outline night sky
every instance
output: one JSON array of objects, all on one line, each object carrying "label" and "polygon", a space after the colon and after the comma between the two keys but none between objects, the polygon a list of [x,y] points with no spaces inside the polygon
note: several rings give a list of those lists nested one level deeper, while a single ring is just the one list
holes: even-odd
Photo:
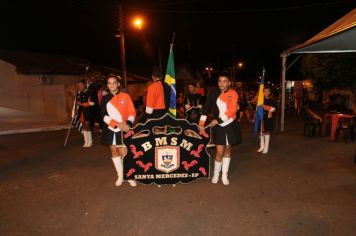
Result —
[{"label": "night sky", "polygon": [[[281,4],[276,1],[266,1],[261,2],[252,0],[241,3],[237,1],[176,0],[142,1],[131,0],[122,2],[124,8],[126,25],[126,47],[128,71],[140,74],[149,72],[151,67],[158,64],[158,49],[162,49],[163,65],[165,65],[168,55],[168,51],[173,32],[176,32],[175,49],[176,65],[187,64],[194,68],[203,67],[210,65],[217,69],[223,69],[231,65],[234,47],[237,60],[243,61],[245,65],[243,73],[245,77],[253,77],[263,64],[266,67],[270,80],[279,81],[280,60],[279,55],[281,51],[294,45],[305,41],[353,9],[356,5],[356,0],[325,0],[288,0]],[[1,27],[0,48],[5,49],[27,50],[71,55],[81,57],[89,60],[95,64],[106,65],[120,68],[119,40],[113,36],[116,32],[118,23],[118,15],[117,0],[92,0],[30,1],[6,0],[0,2],[0,23]],[[130,24],[131,16],[142,15],[146,20],[144,29],[140,31],[133,30]]]}]

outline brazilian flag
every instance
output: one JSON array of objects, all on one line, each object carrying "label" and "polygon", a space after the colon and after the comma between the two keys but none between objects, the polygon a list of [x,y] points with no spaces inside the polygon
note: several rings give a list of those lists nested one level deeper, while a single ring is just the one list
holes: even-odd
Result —
[{"label": "brazilian flag", "polygon": [[174,59],[173,49],[173,45],[171,45],[170,50],[169,56],[166,73],[165,77],[165,81],[170,87],[170,94],[169,113],[174,117],[176,117],[176,88],[175,83],[176,85]]},{"label": "brazilian flag", "polygon": [[264,111],[264,96],[263,92],[264,88],[264,76],[263,76],[260,83],[259,88],[257,102],[255,117],[254,128],[254,135],[256,135],[259,129],[262,130],[262,126]]}]

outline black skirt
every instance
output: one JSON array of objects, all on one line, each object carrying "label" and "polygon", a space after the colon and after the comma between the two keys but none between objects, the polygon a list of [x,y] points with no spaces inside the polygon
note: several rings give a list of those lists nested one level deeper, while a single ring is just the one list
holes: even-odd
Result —
[{"label": "black skirt", "polygon": [[265,132],[269,132],[273,131],[274,125],[273,118],[264,118],[263,123],[263,131]]},{"label": "black skirt", "polygon": [[124,146],[123,141],[123,133],[122,131],[116,132],[114,132],[108,128],[109,127],[105,124],[102,131],[101,138],[101,143],[104,145],[109,145]]},{"label": "black skirt", "polygon": [[95,119],[94,118],[95,113],[93,109],[93,107],[83,107],[81,112],[82,112],[84,120],[84,121],[92,123],[92,121],[93,123]]},{"label": "black skirt", "polygon": [[240,126],[236,118],[234,121],[226,126],[223,127],[219,125],[214,126],[212,129],[212,140],[215,145],[229,145],[233,146],[236,145],[241,144],[242,140],[242,138]]}]

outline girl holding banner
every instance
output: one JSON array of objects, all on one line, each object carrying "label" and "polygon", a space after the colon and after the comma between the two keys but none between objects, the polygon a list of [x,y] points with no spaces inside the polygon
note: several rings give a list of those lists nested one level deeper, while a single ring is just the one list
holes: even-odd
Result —
[{"label": "girl holding banner", "polygon": [[218,84],[219,90],[212,90],[209,95],[203,109],[203,115],[201,115],[199,123],[200,130],[205,130],[204,126],[208,115],[213,107],[213,119],[210,124],[212,128],[212,137],[216,146],[216,150],[214,166],[214,174],[212,178],[212,183],[216,184],[219,179],[220,171],[222,171],[222,181],[224,185],[228,185],[229,181],[227,177],[231,158],[231,147],[241,143],[241,133],[239,125],[236,118],[236,114],[238,110],[238,95],[236,91],[230,88],[231,83],[227,73],[219,75]]},{"label": "girl holding banner", "polygon": [[[110,146],[111,153],[113,163],[118,176],[118,178],[115,184],[117,186],[121,186],[123,182],[123,157],[126,155],[127,151],[126,147],[123,143],[123,131],[127,132],[133,124],[135,119],[136,114],[134,106],[132,101],[130,97],[127,93],[121,92],[119,88],[120,84],[120,77],[114,76],[109,76],[107,80],[107,86],[110,92],[102,98],[101,115],[104,122],[103,130],[102,135],[102,144]],[[132,186],[137,186],[136,182],[133,180],[128,180],[129,184]]]}]

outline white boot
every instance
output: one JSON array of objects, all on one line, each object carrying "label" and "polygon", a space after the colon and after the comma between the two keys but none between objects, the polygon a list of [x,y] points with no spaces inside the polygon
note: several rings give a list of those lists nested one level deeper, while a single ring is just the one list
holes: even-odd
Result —
[{"label": "white boot", "polygon": [[222,162],[222,181],[224,185],[229,185],[229,181],[227,177],[228,176],[228,172],[231,158],[229,157],[223,157]]},{"label": "white boot", "polygon": [[261,135],[260,138],[260,146],[258,150],[256,151],[258,152],[262,152],[264,148],[265,142],[265,140],[264,135]]},{"label": "white boot", "polygon": [[128,184],[129,182],[130,186],[135,187],[137,186],[137,184],[135,180],[128,180]]},{"label": "white boot", "polygon": [[118,157],[113,157],[112,159],[115,169],[117,173],[118,178],[115,184],[115,186],[121,186],[123,182],[123,167],[121,157],[116,156]]},{"label": "white boot", "polygon": [[84,147],[91,147],[93,143],[92,138],[92,132],[90,131],[86,131],[87,135],[87,145]]},{"label": "white boot", "polygon": [[270,139],[270,135],[268,134],[269,135],[265,135],[265,143],[264,148],[262,152],[263,154],[267,154],[268,152]]},{"label": "white boot", "polygon": [[83,147],[87,147],[88,143],[88,140],[87,131],[82,130],[84,131],[82,131],[83,135],[84,141]]},{"label": "white boot", "polygon": [[218,183],[219,176],[222,166],[222,162],[219,162],[215,161],[214,164],[214,174],[212,178],[212,183],[214,184]]}]

